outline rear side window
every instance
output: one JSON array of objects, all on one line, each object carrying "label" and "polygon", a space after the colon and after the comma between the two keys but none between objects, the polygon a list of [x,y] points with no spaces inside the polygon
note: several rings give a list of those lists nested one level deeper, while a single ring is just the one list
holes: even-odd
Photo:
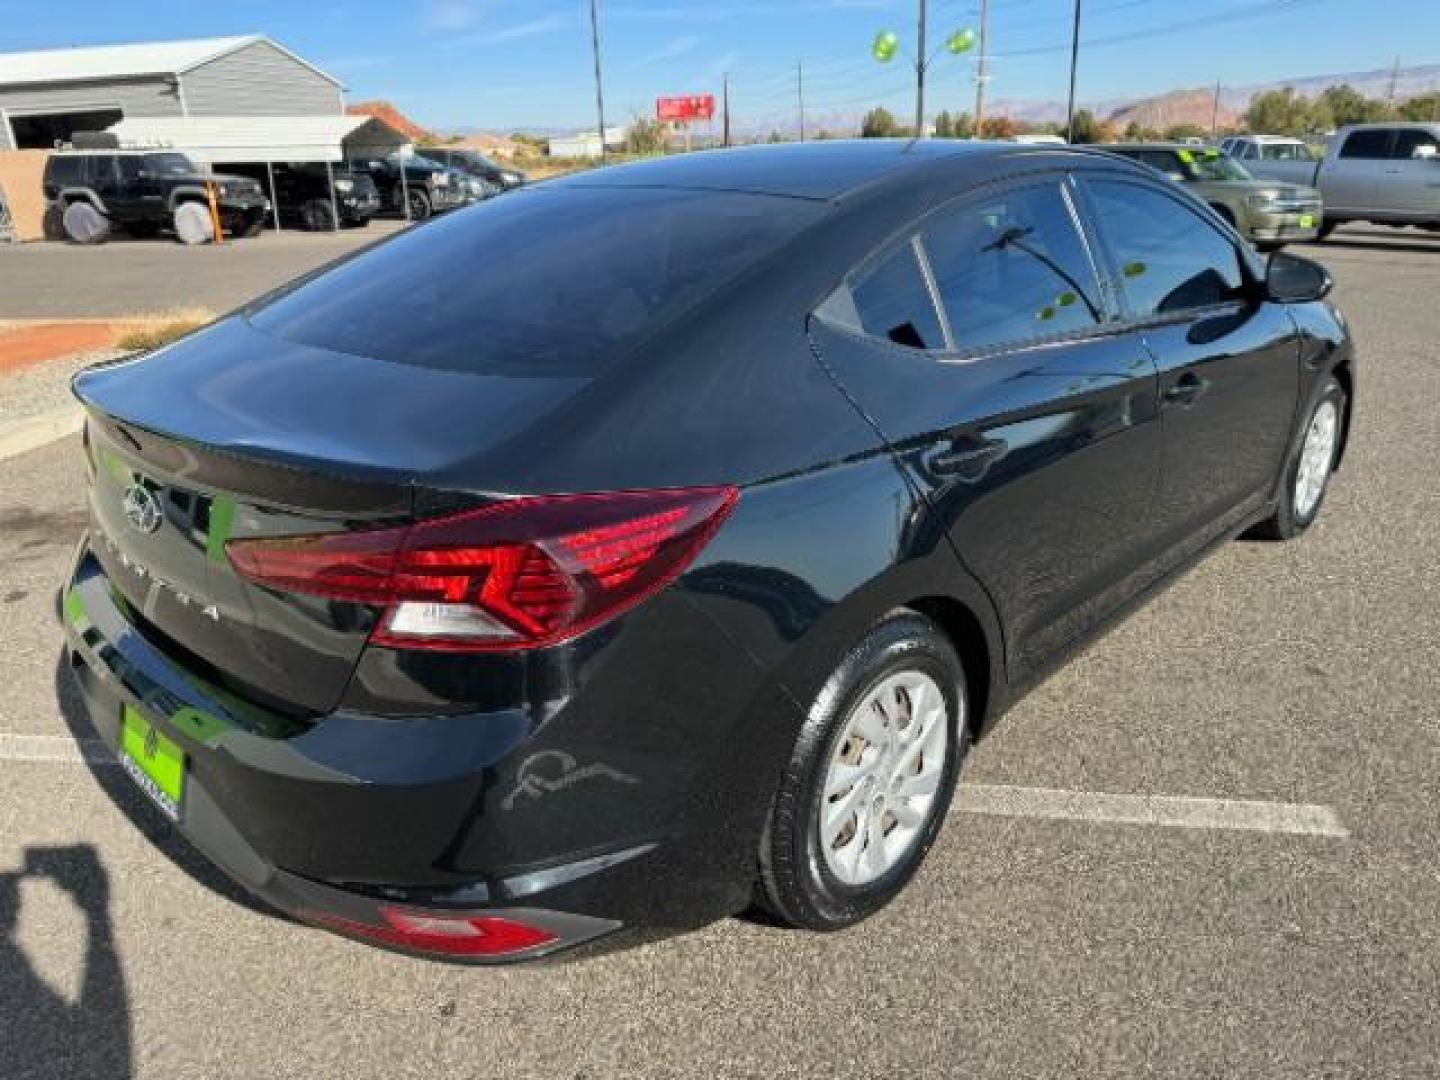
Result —
[{"label": "rear side window", "polygon": [[1096,220],[1113,260],[1112,273],[1122,287],[1131,315],[1140,318],[1164,316],[1229,302],[1243,296],[1245,278],[1239,251],[1222,233],[1173,198],[1142,185],[1120,181],[1086,179],[1085,186],[1095,207]]},{"label": "rear side window", "polygon": [[75,156],[56,155],[49,160],[48,169],[49,182],[58,186],[69,186],[83,183],[83,159]]},{"label": "rear side window", "polygon": [[1401,129],[1396,132],[1393,148],[1390,155],[1393,159],[1408,160],[1419,158],[1433,158],[1440,154],[1440,142],[1432,132],[1421,129]]},{"label": "rear side window", "polygon": [[1391,134],[1388,129],[1373,129],[1353,132],[1346,139],[1341,149],[1339,156],[1346,159],[1383,159],[1387,157]]},{"label": "rear side window", "polygon": [[690,310],[789,239],[823,212],[821,205],[777,196],[637,188],[593,188],[561,186],[517,192],[410,230],[282,294],[249,314],[254,327],[291,341],[389,361],[452,370],[497,374],[584,376],[641,342],[661,325]]},{"label": "rear side window", "polygon": [[956,349],[977,350],[1091,329],[1102,320],[1098,285],[1089,257],[1057,183],[1006,191],[940,214],[923,229],[924,246]]},{"label": "rear side window", "polygon": [[893,343],[917,349],[941,349],[946,345],[938,314],[925,280],[915,242],[911,239],[863,271],[854,282],[842,286],[817,310],[817,314],[826,320]]}]

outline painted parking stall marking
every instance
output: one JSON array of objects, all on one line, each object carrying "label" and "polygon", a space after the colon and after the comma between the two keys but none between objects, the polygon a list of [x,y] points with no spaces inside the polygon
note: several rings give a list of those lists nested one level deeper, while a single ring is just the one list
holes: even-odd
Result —
[{"label": "painted parking stall marking", "polygon": [[1058,789],[962,784],[956,790],[954,806],[965,812],[987,815],[1197,829],[1248,831],[1345,838],[1350,834],[1331,809],[1322,805],[1195,797],[1102,793]]},{"label": "painted parking stall marking", "polygon": [[[955,792],[954,809],[971,814],[1126,825],[1232,831],[1245,831],[1345,839],[1350,833],[1332,809],[1322,805],[1221,798],[1107,793],[1002,785],[960,783]],[[119,765],[115,754],[100,740],[56,736],[0,733],[0,761],[21,762]]]}]

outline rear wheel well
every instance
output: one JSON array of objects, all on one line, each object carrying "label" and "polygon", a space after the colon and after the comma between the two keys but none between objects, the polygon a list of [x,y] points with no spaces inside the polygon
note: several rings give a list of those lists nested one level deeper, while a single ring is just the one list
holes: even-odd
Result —
[{"label": "rear wheel well", "polygon": [[905,605],[932,620],[949,639],[961,661],[965,674],[968,707],[967,724],[973,737],[978,737],[983,727],[989,702],[992,674],[992,658],[982,626],[972,611],[963,603],[948,597],[934,596],[914,600]]}]

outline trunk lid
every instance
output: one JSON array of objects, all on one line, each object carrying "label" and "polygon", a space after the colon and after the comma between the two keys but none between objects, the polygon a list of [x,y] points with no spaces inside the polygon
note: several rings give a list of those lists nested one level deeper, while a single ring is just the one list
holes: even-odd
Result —
[{"label": "trunk lid", "polygon": [[377,618],[375,608],[260,588],[238,577],[224,552],[227,539],[312,534],[393,525],[484,498],[435,489],[433,481],[492,440],[509,438],[517,426],[516,402],[544,411],[546,401],[565,392],[565,380],[542,380],[549,395],[519,384],[501,389],[482,377],[404,367],[287,343],[256,333],[236,317],[142,360],[93,369],[76,378],[75,391],[87,408],[87,448],[93,475],[89,496],[94,552],[138,627],[181,662],[253,700],[306,715],[336,708]]}]

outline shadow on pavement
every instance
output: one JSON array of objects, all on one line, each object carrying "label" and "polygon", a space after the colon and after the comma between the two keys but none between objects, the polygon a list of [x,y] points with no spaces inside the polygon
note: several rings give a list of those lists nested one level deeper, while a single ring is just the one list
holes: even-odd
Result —
[{"label": "shadow on pavement", "polygon": [[[259,900],[194,849],[146,799],[123,770],[107,762],[87,759],[87,765],[95,781],[138,831],[162,854],[198,883],[225,898],[260,913],[290,922],[287,916]],[[66,651],[62,648],[57,659],[55,678],[55,693],[58,709],[71,735],[83,746],[100,738],[90,721],[80,694],[73,680]],[[0,1077],[5,1074],[0,1065]]]},{"label": "shadow on pavement", "polygon": [[[124,1080],[132,1075],[130,1013],[125,981],[110,922],[108,876],[93,846],[81,844],[67,847],[34,847],[26,849],[21,870],[0,873],[0,1056],[0,1072],[7,1076],[103,1077],[107,1080]],[[77,1001],[71,1003],[39,975],[15,938],[21,915],[21,883],[26,879],[48,879],[73,898],[84,915],[87,938]]]}]

